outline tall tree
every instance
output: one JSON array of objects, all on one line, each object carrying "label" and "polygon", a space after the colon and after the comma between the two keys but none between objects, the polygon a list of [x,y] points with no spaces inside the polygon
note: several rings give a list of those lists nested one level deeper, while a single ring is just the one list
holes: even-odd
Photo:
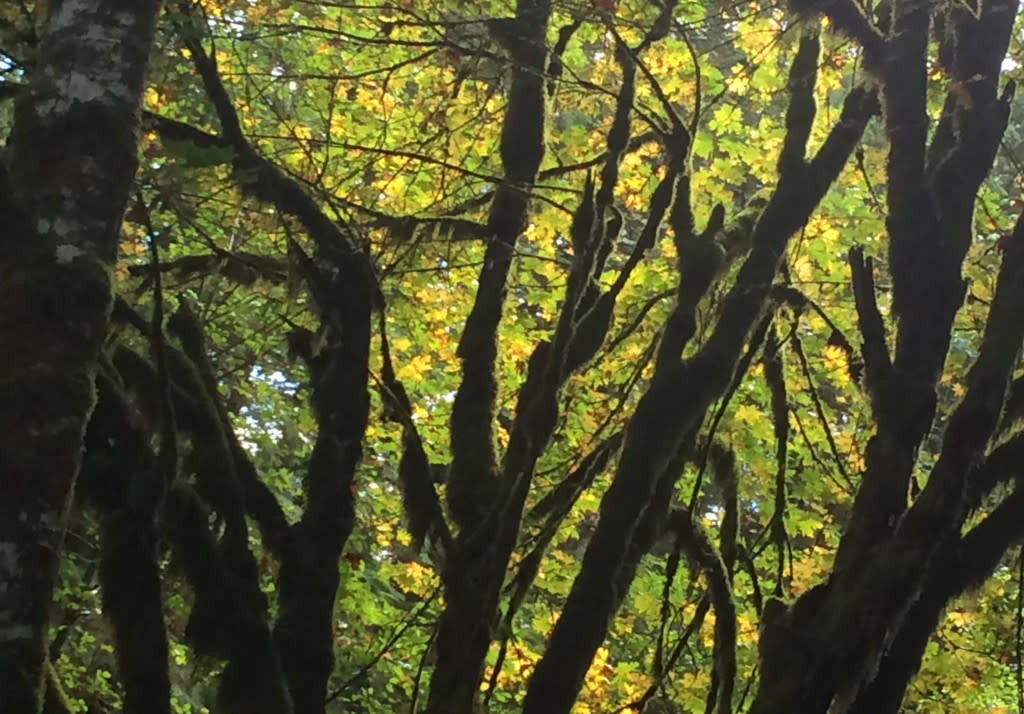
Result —
[{"label": "tall tree", "polygon": [[111,274],[116,257],[121,218],[135,172],[139,111],[159,1],[69,0],[50,4],[27,87],[18,100],[15,121],[0,165],[0,306],[0,493],[0,685],[4,711],[32,713],[42,708],[49,635],[49,611],[72,490],[80,464],[83,434],[95,401],[94,380],[111,304]]}]

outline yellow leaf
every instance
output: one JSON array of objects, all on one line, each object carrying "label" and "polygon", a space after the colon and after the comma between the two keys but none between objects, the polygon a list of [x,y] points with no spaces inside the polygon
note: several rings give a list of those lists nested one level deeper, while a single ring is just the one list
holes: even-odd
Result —
[{"label": "yellow leaf", "polygon": [[844,383],[849,382],[848,371],[848,360],[846,352],[841,347],[833,345],[826,345],[823,349],[823,357],[825,366],[830,372],[832,378]]},{"label": "yellow leaf", "polygon": [[747,424],[752,424],[761,419],[762,416],[760,410],[756,407],[744,404],[737,407],[734,415],[734,419],[739,422]]},{"label": "yellow leaf", "polygon": [[146,107],[156,110],[161,108],[163,104],[160,94],[155,88],[149,87],[146,91],[144,97],[144,103]]},{"label": "yellow leaf", "polygon": [[984,302],[990,302],[992,298],[992,293],[987,281],[980,280],[976,280],[971,283],[970,291],[972,296]]},{"label": "yellow leaf", "polygon": [[814,268],[812,261],[806,255],[801,255],[796,259],[793,270],[795,274],[800,282],[807,282],[813,279]]}]

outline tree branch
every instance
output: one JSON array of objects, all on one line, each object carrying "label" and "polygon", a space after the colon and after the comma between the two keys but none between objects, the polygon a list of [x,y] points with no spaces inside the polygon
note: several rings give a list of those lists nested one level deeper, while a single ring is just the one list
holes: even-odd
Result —
[{"label": "tree branch", "polygon": [[872,258],[864,259],[863,248],[855,247],[848,252],[848,259],[851,270],[853,290],[863,344],[861,350],[865,367],[865,385],[874,405],[881,400],[881,392],[889,382],[892,366],[886,339],[885,326],[876,301]]}]

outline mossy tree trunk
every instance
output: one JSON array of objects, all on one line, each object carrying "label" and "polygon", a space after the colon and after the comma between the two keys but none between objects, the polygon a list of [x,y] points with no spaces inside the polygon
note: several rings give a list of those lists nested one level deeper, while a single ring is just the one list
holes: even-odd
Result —
[{"label": "mossy tree trunk", "polygon": [[[542,0],[519,0],[509,40],[515,66],[500,144],[500,153],[506,180],[496,191],[488,226],[490,236],[475,302],[464,329],[458,351],[462,366],[463,379],[454,401],[451,422],[452,461],[448,481],[448,503],[459,533],[444,568],[446,607],[440,619],[437,641],[438,660],[431,680],[427,711],[433,714],[470,714],[476,701],[508,561],[517,535],[524,497],[509,492],[496,451],[495,413],[498,388],[495,370],[498,348],[497,332],[503,313],[507,279],[519,235],[526,225],[529,194],[543,157],[547,97],[544,74],[547,51],[545,34],[552,3]],[[531,359],[530,369],[535,378],[539,359]],[[519,483],[527,486],[532,465]],[[545,443],[550,434],[541,437]]]},{"label": "mossy tree trunk", "polygon": [[110,274],[115,260],[122,212],[136,167],[137,119],[159,2],[155,0],[66,0],[51,5],[27,92],[17,100],[14,126],[0,169],[0,373],[0,571],[0,687],[4,711],[30,714],[42,708],[48,643],[48,615],[69,500],[80,463],[84,429],[94,403],[94,378],[98,355],[106,330],[111,298]]}]

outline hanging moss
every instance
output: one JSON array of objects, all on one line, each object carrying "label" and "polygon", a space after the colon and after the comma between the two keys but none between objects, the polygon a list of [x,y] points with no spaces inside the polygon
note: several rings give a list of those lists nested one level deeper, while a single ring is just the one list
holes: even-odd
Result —
[{"label": "hanging moss", "polygon": [[104,368],[97,378],[99,398],[85,437],[86,450],[78,491],[89,505],[97,510],[101,526],[100,573],[104,613],[113,626],[119,673],[124,684],[124,710],[132,714],[170,712],[168,647],[163,617],[155,522],[156,514],[163,497],[163,482],[146,435],[133,420],[132,413],[111,372]]}]

